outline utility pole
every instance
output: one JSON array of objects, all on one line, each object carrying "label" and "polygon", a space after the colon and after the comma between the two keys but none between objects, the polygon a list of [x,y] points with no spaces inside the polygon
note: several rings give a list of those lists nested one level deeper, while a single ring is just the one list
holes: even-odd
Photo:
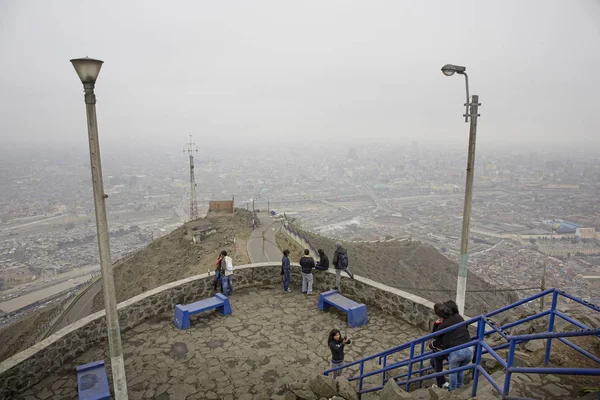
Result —
[{"label": "utility pole", "polygon": [[189,217],[190,221],[194,220],[198,218],[198,213],[196,195],[196,187],[194,171],[194,158],[193,154],[198,152],[198,147],[192,141],[192,137],[190,134],[190,139],[189,143],[185,143],[187,148],[184,148],[183,152],[188,154],[189,158],[190,178],[190,208]]},{"label": "utility pole", "polygon": [[470,228],[472,204],[472,198],[474,174],[477,123],[479,102],[478,95],[473,95],[470,105],[470,111],[469,115],[464,117],[470,117],[470,127],[468,153],[467,170],[462,230],[457,288],[457,303],[460,313],[464,315],[464,310],[467,282],[468,260],[468,251]]}]

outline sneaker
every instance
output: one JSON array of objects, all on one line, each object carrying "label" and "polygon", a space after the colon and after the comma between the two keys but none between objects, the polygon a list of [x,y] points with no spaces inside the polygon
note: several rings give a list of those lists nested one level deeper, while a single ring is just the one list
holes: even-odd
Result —
[{"label": "sneaker", "polygon": [[431,388],[438,388],[440,387],[436,384],[432,384]]},{"label": "sneaker", "polygon": [[289,287],[286,292],[291,292],[292,291]]},{"label": "sneaker", "polygon": [[302,291],[302,294],[306,294],[308,292]]},{"label": "sneaker", "polygon": [[444,389],[449,389],[449,383],[447,382],[441,387]]}]

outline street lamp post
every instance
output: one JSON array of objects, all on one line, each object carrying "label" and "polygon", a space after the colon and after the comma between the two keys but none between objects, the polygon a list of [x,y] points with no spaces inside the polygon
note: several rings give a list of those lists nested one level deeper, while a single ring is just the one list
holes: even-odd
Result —
[{"label": "street lamp post", "polygon": [[109,238],[105,201],[108,196],[104,193],[101,164],[95,104],[96,100],[94,90],[96,80],[101,68],[103,61],[92,59],[88,57],[70,60],[84,86],[90,157],[95,209],[99,252],[103,283],[103,290],[106,315],[106,320],[115,398],[119,400],[124,400],[128,399],[126,379],[118,318],[116,298],[110,253]]},{"label": "street lamp post", "polygon": [[448,64],[441,68],[445,76],[451,76],[455,73],[465,76],[466,90],[466,105],[465,122],[470,122],[467,169],[463,217],[461,241],[456,300],[460,313],[464,315],[464,310],[467,280],[468,262],[468,251],[472,202],[472,194],[473,188],[477,122],[479,102],[478,95],[473,95],[469,104],[469,93],[468,78],[465,67]]}]

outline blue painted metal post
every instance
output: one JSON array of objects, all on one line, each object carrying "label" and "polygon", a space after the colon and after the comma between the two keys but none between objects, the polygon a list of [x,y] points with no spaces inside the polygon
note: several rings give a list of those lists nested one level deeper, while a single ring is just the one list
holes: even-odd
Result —
[{"label": "blue painted metal post", "polygon": [[[554,291],[552,299],[551,314],[550,313],[548,332],[553,332],[555,319],[556,313],[555,315],[557,304],[558,296],[558,292]],[[547,366],[549,362],[550,358],[552,339],[548,337],[547,341],[545,357],[544,361],[544,365]]]},{"label": "blue painted metal post", "polygon": [[[419,370],[419,377],[422,377],[423,375],[423,361],[424,360],[420,361]],[[425,341],[422,341],[421,344],[420,356],[422,356],[424,353],[425,345]],[[423,387],[422,386],[423,381],[419,381],[419,389]]]},{"label": "blue painted metal post", "polygon": [[511,339],[509,351],[507,361],[507,365],[505,379],[503,389],[503,398],[507,397],[510,389],[510,384],[512,372],[511,371],[512,365],[514,361],[514,357],[516,346],[516,341]]},{"label": "blue painted metal post", "polygon": [[[382,375],[382,385],[385,385],[386,382],[386,378],[387,372],[383,372]],[[383,356],[383,367],[384,369],[387,365],[387,354]]]},{"label": "blue painted metal post", "polygon": [[[476,358],[475,365],[478,366],[481,364],[482,351],[483,349],[482,343],[485,337],[486,322],[482,317],[478,322],[477,331],[477,335],[478,343],[476,349]],[[473,378],[472,397],[476,397],[477,390],[479,377],[480,372],[478,368],[473,368]]]},{"label": "blue painted metal post", "polygon": [[412,362],[410,362],[414,357],[414,341],[411,345],[410,352],[409,360],[407,377],[406,386],[406,392],[410,392],[410,381],[412,373]]},{"label": "blue painted metal post", "polygon": [[359,373],[360,378],[359,383],[359,392],[362,392],[363,386],[363,380],[362,376],[364,372],[364,360],[362,363],[361,361]]}]

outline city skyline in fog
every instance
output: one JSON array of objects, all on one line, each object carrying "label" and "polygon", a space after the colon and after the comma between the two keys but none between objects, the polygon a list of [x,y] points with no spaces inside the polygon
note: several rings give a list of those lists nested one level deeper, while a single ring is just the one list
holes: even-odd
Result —
[{"label": "city skyline in fog", "polygon": [[19,147],[35,142],[86,149],[86,127],[82,87],[68,59],[88,56],[105,60],[96,88],[101,145],[131,147],[144,142],[181,148],[191,133],[195,142],[213,148],[234,143],[293,143],[356,144],[377,142],[412,143],[447,143],[466,146],[468,125],[464,123],[464,80],[462,76],[445,77],[439,69],[447,62],[467,66],[471,93],[481,95],[478,146],[501,145],[511,147],[566,144],[575,148],[597,147],[600,122],[598,98],[600,55],[592,49],[600,48],[600,2],[585,0],[571,3],[562,1],[504,2],[499,6],[471,1],[458,3],[356,2],[288,2],[268,1],[216,3],[207,2],[170,6],[157,2],[50,3],[39,1],[1,3],[0,8],[0,50],[4,56],[0,84],[0,136],[5,145]]}]

